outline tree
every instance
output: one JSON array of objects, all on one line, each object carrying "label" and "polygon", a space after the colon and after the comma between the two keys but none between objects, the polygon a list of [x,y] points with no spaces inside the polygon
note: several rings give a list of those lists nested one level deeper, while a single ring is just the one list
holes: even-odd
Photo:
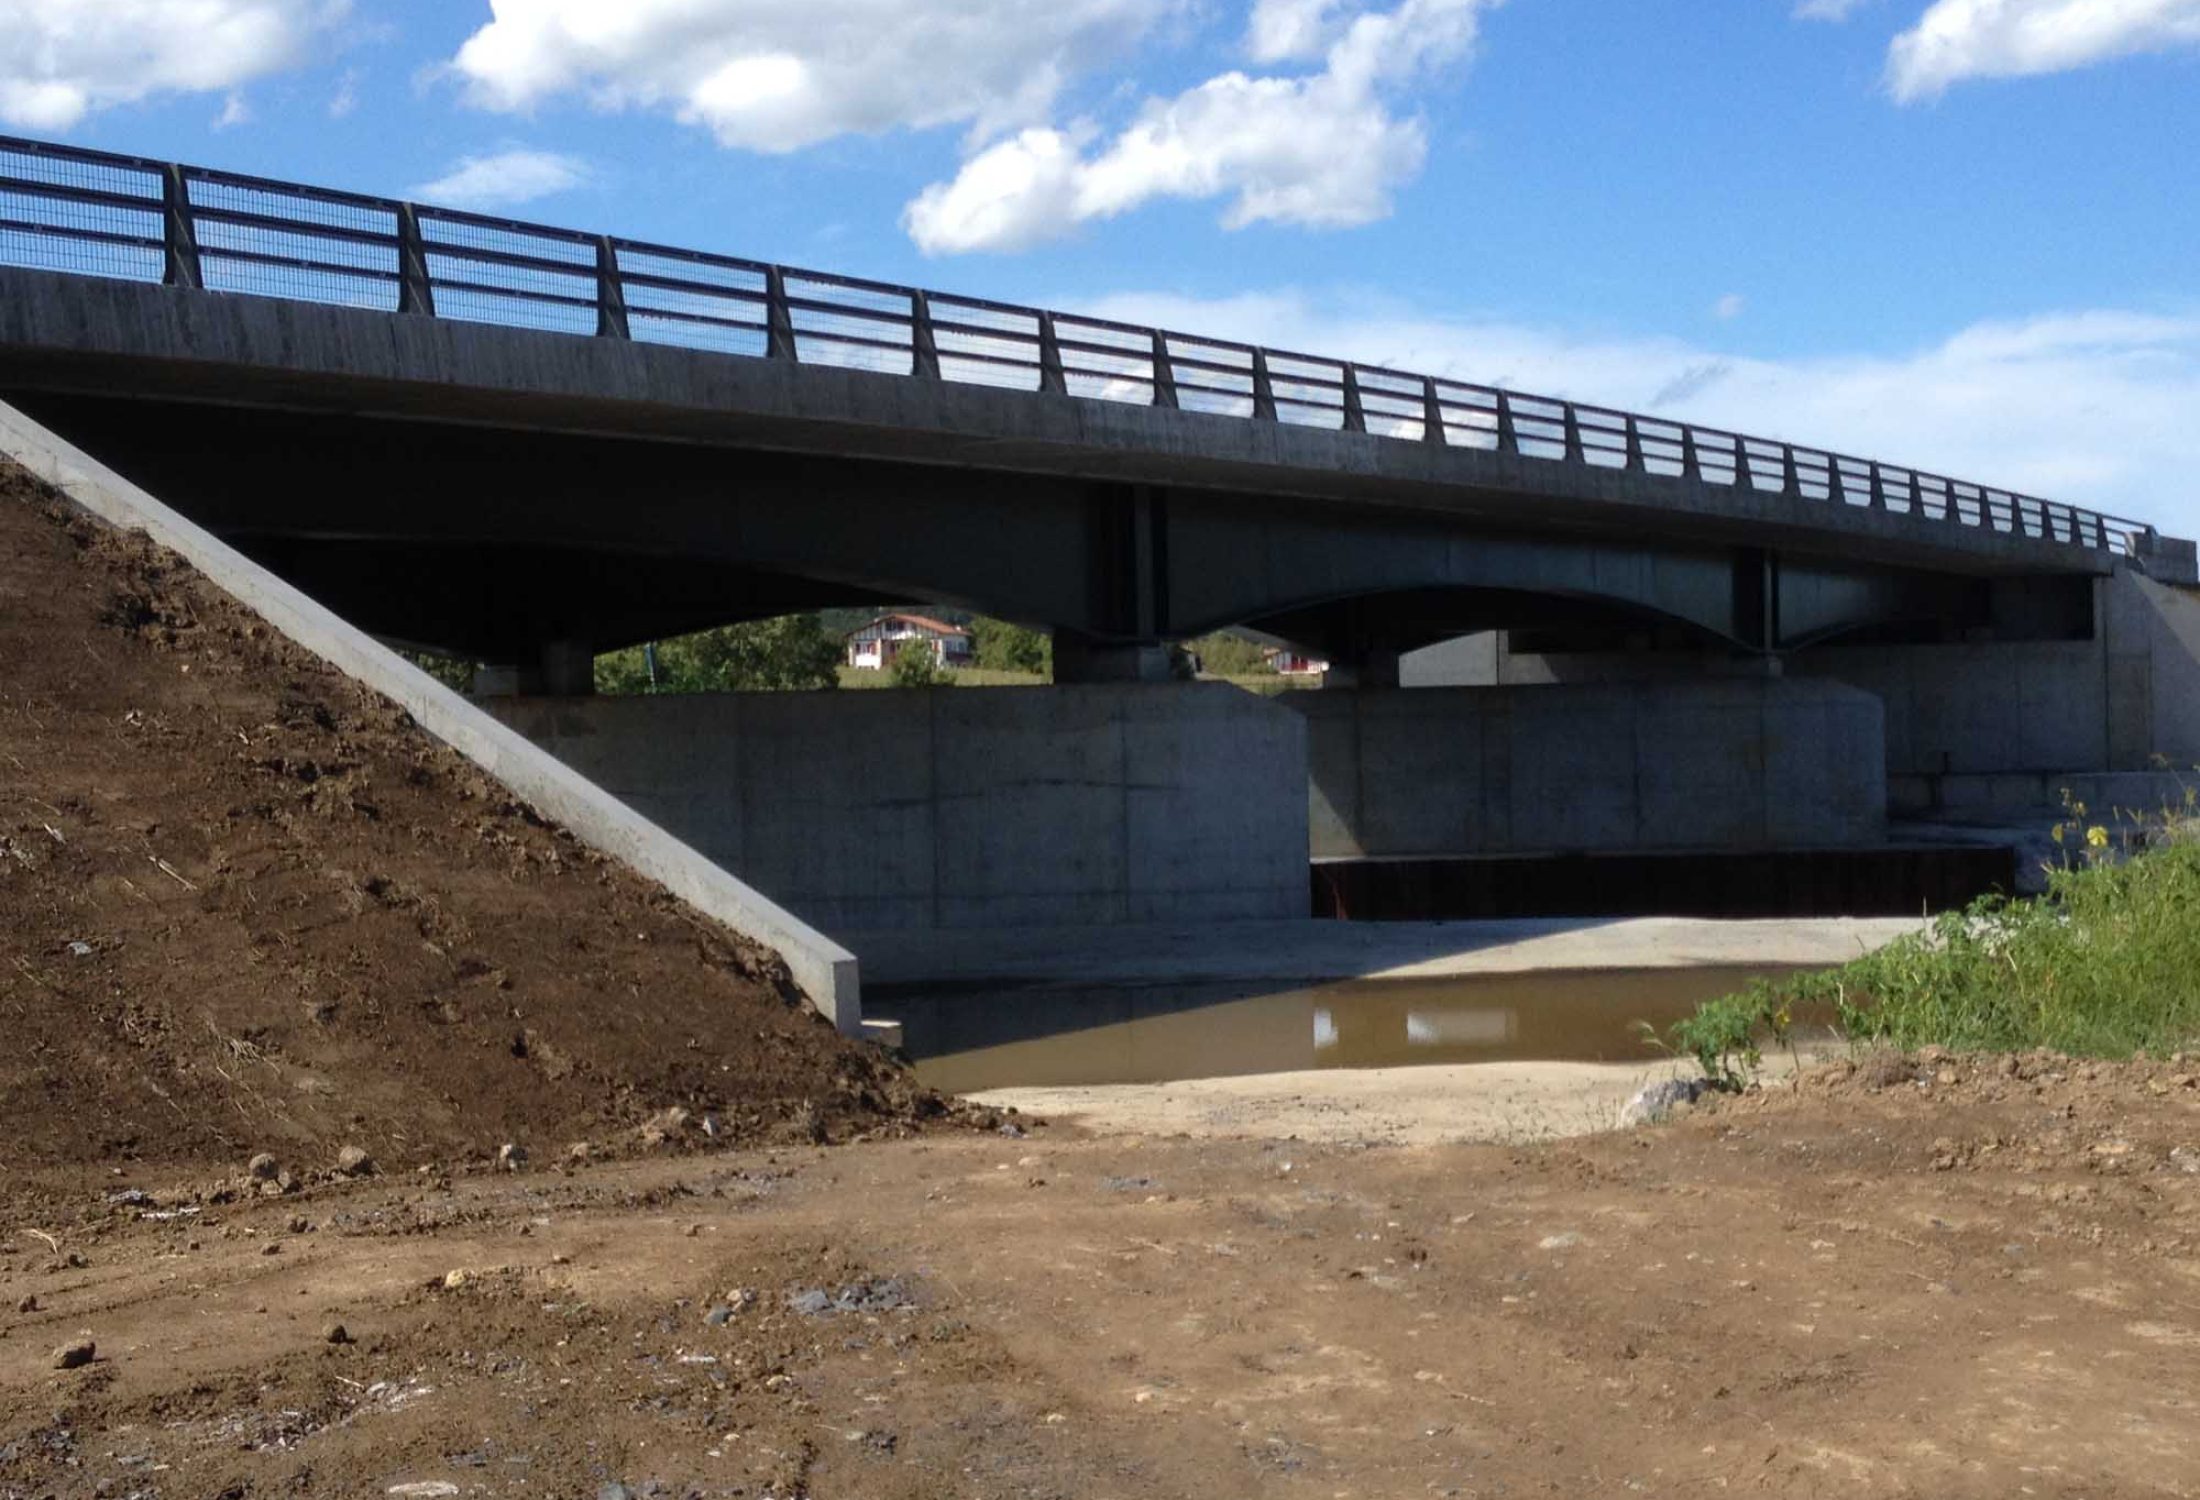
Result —
[{"label": "tree", "polygon": [[900,641],[891,662],[890,675],[894,686],[900,688],[920,688],[953,686],[953,674],[939,664],[937,650],[930,638],[918,637]]},{"label": "tree", "polygon": [[1205,674],[1218,677],[1247,677],[1274,671],[1259,644],[1229,632],[1220,632],[1189,642],[1190,648],[1199,657]]},{"label": "tree", "polygon": [[608,694],[813,690],[837,687],[843,645],[815,614],[798,614],[719,627],[655,644],[654,687],[647,648],[635,647],[598,657],[596,665],[597,691]]},{"label": "tree", "polygon": [[1049,634],[1032,628],[984,616],[976,616],[969,624],[973,637],[976,666],[989,670],[1050,676],[1052,671],[1052,640]]}]

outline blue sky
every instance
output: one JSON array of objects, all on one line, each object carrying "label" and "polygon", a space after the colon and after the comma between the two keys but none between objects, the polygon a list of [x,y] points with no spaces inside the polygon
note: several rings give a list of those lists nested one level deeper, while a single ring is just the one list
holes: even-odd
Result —
[{"label": "blue sky", "polygon": [[1057,0],[0,0],[0,129],[292,178],[494,208],[514,215],[1010,299],[1076,307],[1695,417],[2012,485],[2200,532],[2200,485],[2188,480],[2200,398],[2200,0]]}]

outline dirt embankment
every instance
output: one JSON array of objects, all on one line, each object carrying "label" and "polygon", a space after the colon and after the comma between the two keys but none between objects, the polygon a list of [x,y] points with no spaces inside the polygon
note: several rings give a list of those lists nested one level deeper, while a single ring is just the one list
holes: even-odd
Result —
[{"label": "dirt embankment", "polygon": [[795,998],[777,961],[532,817],[496,784],[417,729],[401,711],[297,649],[163,550],[65,510],[18,469],[0,465],[0,1179],[51,1168],[224,1161],[267,1149],[304,1171],[353,1143],[391,1166],[484,1156],[513,1141],[541,1155],[583,1140],[617,1144],[665,1110],[675,1136],[820,1140],[894,1127],[939,1105],[873,1050],[845,1042]]}]

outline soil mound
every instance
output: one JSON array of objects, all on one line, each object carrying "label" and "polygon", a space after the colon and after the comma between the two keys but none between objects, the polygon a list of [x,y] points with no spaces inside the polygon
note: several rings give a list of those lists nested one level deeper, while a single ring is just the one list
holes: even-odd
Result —
[{"label": "soil mound", "polygon": [[885,1057],[842,1039],[799,1000],[778,961],[543,822],[390,704],[294,646],[163,549],[75,513],[19,469],[0,463],[0,1116],[0,1173],[91,1163],[235,1161],[264,1149],[302,1163],[329,1163],[349,1144],[390,1165],[491,1155],[511,1141],[543,1158],[581,1140],[843,1138],[939,1112],[940,1103]]}]

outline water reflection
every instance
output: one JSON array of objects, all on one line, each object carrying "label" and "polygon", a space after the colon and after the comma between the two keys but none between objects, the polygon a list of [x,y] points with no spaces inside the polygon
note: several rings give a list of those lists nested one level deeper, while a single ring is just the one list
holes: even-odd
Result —
[{"label": "water reflection", "polygon": [[924,1081],[956,1093],[995,1087],[1144,1082],[1299,1070],[1528,1059],[1633,1061],[1656,1055],[1640,1034],[1643,1022],[1662,1028],[1704,1000],[1792,970],[1772,966],[1576,971],[1466,976],[1434,981],[1363,979],[1261,995],[1220,984],[1181,987],[1063,989],[1051,987],[932,993],[915,990],[877,996],[874,1012],[903,1022],[906,1044]]}]

